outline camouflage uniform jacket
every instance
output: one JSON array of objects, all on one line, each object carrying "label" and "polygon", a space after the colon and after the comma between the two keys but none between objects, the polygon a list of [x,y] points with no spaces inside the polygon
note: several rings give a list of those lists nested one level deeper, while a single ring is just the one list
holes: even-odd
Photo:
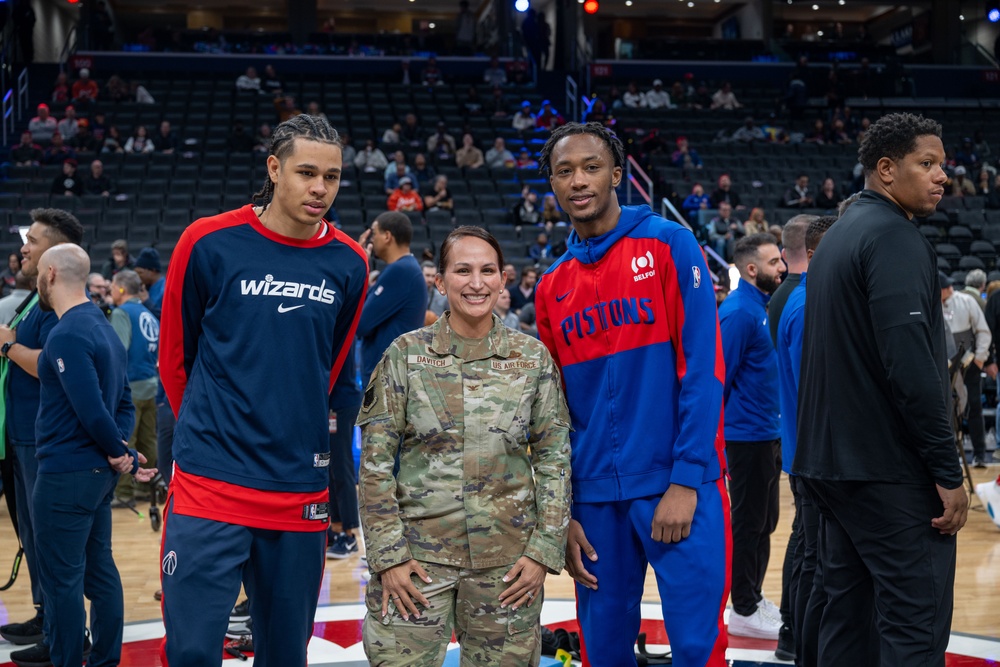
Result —
[{"label": "camouflage uniform jacket", "polygon": [[362,428],[362,453],[359,482],[361,515],[370,570],[377,573],[413,558],[452,566],[478,569],[509,565],[525,554],[557,573],[562,568],[571,501],[569,419],[558,370],[545,347],[535,339],[505,327],[495,315],[489,336],[479,341],[457,336],[444,316],[432,325],[398,337],[388,348],[367,386],[358,423]]}]

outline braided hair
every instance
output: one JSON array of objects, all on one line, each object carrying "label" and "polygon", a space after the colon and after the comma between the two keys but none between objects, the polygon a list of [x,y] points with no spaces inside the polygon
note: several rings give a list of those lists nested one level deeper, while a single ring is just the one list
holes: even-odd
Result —
[{"label": "braided hair", "polygon": [[[293,150],[295,139],[302,138],[343,148],[339,133],[322,117],[301,114],[283,122],[276,127],[271,138],[269,156],[273,155],[283,162]],[[254,204],[260,204],[265,210],[273,198],[274,192],[274,183],[268,174],[261,190],[254,194],[252,200]]]}]

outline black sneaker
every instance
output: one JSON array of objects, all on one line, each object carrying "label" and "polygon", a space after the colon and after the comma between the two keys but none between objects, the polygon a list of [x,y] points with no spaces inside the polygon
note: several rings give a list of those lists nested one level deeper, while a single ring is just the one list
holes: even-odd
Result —
[{"label": "black sneaker", "polygon": [[973,467],[977,469],[984,469],[988,467],[985,462],[984,457],[977,456],[973,458]]},{"label": "black sneaker", "polygon": [[358,542],[356,536],[343,533],[339,533],[327,549],[326,556],[329,559],[346,559],[353,553],[358,552]]},{"label": "black sneaker", "polygon": [[[10,653],[10,660],[18,667],[52,667],[50,655],[49,647],[43,643],[39,642],[35,646]],[[83,657],[85,661],[92,652],[92,644],[89,637],[89,631],[85,631],[83,651]]]},{"label": "black sneaker", "polygon": [[793,633],[791,628],[788,624],[783,624],[779,631],[777,647],[775,651],[775,657],[784,661],[795,661],[796,655]]},{"label": "black sneaker", "polygon": [[21,623],[14,623],[0,626],[0,636],[16,645],[33,645],[42,642],[43,638],[43,616],[39,612],[35,617],[28,621]]},{"label": "black sneaker", "polygon": [[252,620],[248,618],[246,621],[236,622],[231,622],[228,627],[227,631],[225,635],[227,639],[241,639],[252,634]]},{"label": "black sneaker", "polygon": [[249,603],[249,599],[247,599],[242,602],[238,603],[233,609],[230,614],[229,621],[231,624],[238,623],[244,623],[250,619]]}]

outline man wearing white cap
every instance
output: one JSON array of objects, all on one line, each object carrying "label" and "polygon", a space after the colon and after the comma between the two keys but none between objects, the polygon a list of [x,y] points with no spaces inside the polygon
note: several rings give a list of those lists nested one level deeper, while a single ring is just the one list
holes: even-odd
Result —
[{"label": "man wearing white cap", "polygon": [[954,174],[951,184],[951,194],[958,197],[967,196],[973,196],[977,195],[975,186],[973,182],[966,178],[966,168],[960,165],[955,167]]},{"label": "man wearing white cap", "polygon": [[670,94],[663,88],[663,83],[661,79],[655,79],[653,82],[653,88],[647,92],[645,96],[648,108],[655,109],[664,109],[677,108],[671,102]]},{"label": "man wearing white cap", "polygon": [[90,73],[88,68],[82,68],[79,72],[80,78],[72,85],[72,96],[74,104],[85,108],[91,103],[97,100],[99,89],[98,85],[94,80],[90,79]]}]

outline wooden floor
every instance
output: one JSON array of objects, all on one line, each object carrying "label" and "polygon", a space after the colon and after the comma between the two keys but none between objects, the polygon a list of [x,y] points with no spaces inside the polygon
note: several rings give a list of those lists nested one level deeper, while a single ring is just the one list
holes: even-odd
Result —
[{"label": "wooden floor", "polygon": [[[1000,598],[1000,531],[982,511],[974,511],[959,536],[953,631],[1000,638],[997,602]],[[140,518],[126,510],[114,510],[114,553],[124,584],[126,622],[155,619],[160,616],[159,604],[152,598],[159,586],[159,534],[151,530],[148,518]],[[358,556],[341,561],[329,561],[319,603],[362,601],[365,584],[361,577],[362,568]],[[772,540],[771,560],[765,583],[765,595],[776,602],[780,600],[781,566],[792,518],[792,502],[787,480],[783,478],[781,520]],[[22,566],[22,574],[11,589],[0,593],[0,624],[25,620],[33,615],[26,573]],[[0,579],[6,580],[15,551],[15,540],[5,505],[0,502]],[[553,599],[571,599],[573,595],[572,581],[566,574],[550,576],[546,584],[546,597]],[[1000,467],[993,465],[988,471],[976,471],[974,478],[977,483],[995,478]],[[659,600],[651,572],[647,575],[645,601]],[[973,498],[973,506],[979,506],[978,498]]]}]

